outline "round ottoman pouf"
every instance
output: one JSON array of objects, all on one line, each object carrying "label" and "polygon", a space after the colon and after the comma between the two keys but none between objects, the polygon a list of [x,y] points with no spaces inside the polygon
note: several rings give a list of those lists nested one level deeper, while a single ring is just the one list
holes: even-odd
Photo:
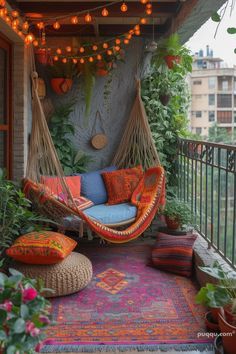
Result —
[{"label": "round ottoman pouf", "polygon": [[44,295],[47,297],[53,297],[66,295],[74,293],[79,291],[88,285],[91,280],[92,276],[92,265],[89,259],[85,256],[76,252],[72,252],[68,257],[61,262],[56,264],[50,265],[40,265],[26,264],[18,262],[15,262],[13,268],[18,270],[22,273],[27,277],[37,279],[41,278],[44,282],[45,288],[53,289],[55,291],[52,293],[47,291]]}]

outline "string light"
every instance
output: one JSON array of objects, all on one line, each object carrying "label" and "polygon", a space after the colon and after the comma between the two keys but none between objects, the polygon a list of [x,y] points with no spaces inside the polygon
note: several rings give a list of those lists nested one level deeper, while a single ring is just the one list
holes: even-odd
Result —
[{"label": "string light", "polygon": [[71,23],[74,24],[78,24],[79,21],[78,16],[72,16],[71,19]]},{"label": "string light", "polygon": [[84,21],[88,23],[92,22],[92,18],[90,14],[88,12],[85,16],[84,20],[86,20]]},{"label": "string light", "polygon": [[132,36],[134,34],[134,30],[130,30],[129,32]]},{"label": "string light", "polygon": [[59,48],[57,48],[56,52],[59,56],[60,55],[62,54],[62,50]]},{"label": "string light", "polygon": [[97,51],[98,47],[97,45],[93,45],[92,48],[94,51]]},{"label": "string light", "polygon": [[139,1],[143,4],[145,4],[149,1],[147,0],[141,0]]},{"label": "string light", "polygon": [[153,9],[150,8],[146,9],[146,13],[147,15],[151,15],[152,14],[152,10]]},{"label": "string light", "polygon": [[145,18],[141,18],[140,21],[141,24],[146,24],[147,23],[147,19]]},{"label": "string light", "polygon": [[41,22],[37,23],[37,27],[40,29],[44,29],[44,24],[41,20]]},{"label": "string light", "polygon": [[69,54],[72,50],[71,46],[67,46],[66,49],[66,50]]},{"label": "string light", "polygon": [[53,28],[56,30],[60,29],[61,26],[59,22],[57,21],[53,23]]},{"label": "string light", "polygon": [[99,53],[96,58],[97,58],[98,61],[102,60],[102,57]]},{"label": "string light", "polygon": [[79,51],[81,52],[79,53],[84,53],[85,51],[84,47],[80,47]]},{"label": "string light", "polygon": [[54,61],[58,61],[59,59],[59,57],[58,56],[54,56],[53,59]]},{"label": "string light", "polygon": [[16,29],[19,24],[19,20],[18,19],[14,19],[12,22],[12,27]]},{"label": "string light", "polygon": [[105,8],[103,8],[102,12],[102,16],[105,17],[107,17],[109,14],[108,10]]},{"label": "string light", "polygon": [[103,43],[103,48],[106,49],[109,47],[107,43]]},{"label": "string light", "polygon": [[114,48],[117,52],[120,51],[120,46],[115,46]]},{"label": "string light", "polygon": [[129,39],[124,39],[124,44],[128,45],[129,43]]},{"label": "string light", "polygon": [[19,12],[15,10],[13,11],[12,11],[11,15],[12,13],[12,17],[17,18],[19,16]]},{"label": "string light", "polygon": [[142,33],[141,32],[140,30],[136,30],[135,33],[136,36],[138,36]]},{"label": "string light", "polygon": [[89,57],[89,62],[93,62],[94,61],[93,57]]},{"label": "string light", "polygon": [[74,64],[77,64],[78,60],[75,58],[72,59],[72,60]]},{"label": "string light", "polygon": [[67,62],[67,58],[63,58],[62,61],[65,65]]},{"label": "string light", "polygon": [[134,28],[135,32],[136,31],[140,30],[140,26],[139,25],[135,25]]},{"label": "string light", "polygon": [[23,30],[28,31],[29,27],[29,25],[28,21],[25,21],[22,26]]},{"label": "string light", "polygon": [[5,15],[4,10],[5,9],[0,9],[0,16],[3,17]]},{"label": "string light", "polygon": [[113,53],[112,50],[107,50],[107,53],[110,57]]},{"label": "string light", "polygon": [[12,22],[11,21],[10,17],[8,16],[6,16],[5,21],[8,23]]},{"label": "string light", "polygon": [[0,5],[1,7],[5,7],[6,3],[6,1],[4,0],[0,0]]},{"label": "string light", "polygon": [[146,6],[146,8],[152,8],[152,4],[150,3],[149,2]]},{"label": "string light", "polygon": [[25,38],[25,42],[27,45],[33,42],[34,38],[33,34],[29,33],[31,34],[28,34]]},{"label": "string light", "polygon": [[115,41],[115,42],[117,45],[121,43],[121,41],[118,37]]},{"label": "string light", "polygon": [[33,44],[36,48],[39,44],[39,43],[37,39],[36,38],[33,42]]},{"label": "string light", "polygon": [[121,9],[122,12],[126,12],[128,9],[128,8],[125,2],[123,2],[120,9]]},{"label": "string light", "polygon": [[85,61],[82,57],[80,60],[81,65],[82,63],[83,65]]},{"label": "string light", "polygon": [[127,34],[126,37],[129,41],[132,37],[132,35],[131,34]]}]

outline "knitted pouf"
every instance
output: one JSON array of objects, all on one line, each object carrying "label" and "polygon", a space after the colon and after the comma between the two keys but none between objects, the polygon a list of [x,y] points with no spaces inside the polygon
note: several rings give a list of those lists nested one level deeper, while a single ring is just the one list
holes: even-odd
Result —
[{"label": "knitted pouf", "polygon": [[37,279],[41,278],[43,280],[45,288],[53,289],[54,293],[48,292],[44,294],[47,297],[53,297],[66,295],[71,294],[77,292],[87,286],[91,280],[92,276],[92,265],[89,259],[83,255],[75,252],[72,252],[66,259],[59,263],[51,265],[40,265],[26,264],[18,262],[15,262],[13,268],[18,270],[22,273],[27,277]]}]

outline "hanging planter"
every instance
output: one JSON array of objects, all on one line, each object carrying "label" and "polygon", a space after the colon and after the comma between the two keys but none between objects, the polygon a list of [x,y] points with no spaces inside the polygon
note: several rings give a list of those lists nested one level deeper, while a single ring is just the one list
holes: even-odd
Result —
[{"label": "hanging planter", "polygon": [[164,59],[169,69],[173,69],[174,65],[179,64],[181,61],[181,57],[177,55],[168,55],[164,57]]},{"label": "hanging planter", "polygon": [[51,81],[51,86],[53,90],[56,94],[61,95],[66,94],[69,90],[70,92],[71,86],[72,88],[73,81],[72,79],[60,78],[52,78]]},{"label": "hanging planter", "polygon": [[159,96],[160,102],[163,104],[161,105],[167,106],[169,102],[170,98],[170,95],[168,94],[160,94]]}]

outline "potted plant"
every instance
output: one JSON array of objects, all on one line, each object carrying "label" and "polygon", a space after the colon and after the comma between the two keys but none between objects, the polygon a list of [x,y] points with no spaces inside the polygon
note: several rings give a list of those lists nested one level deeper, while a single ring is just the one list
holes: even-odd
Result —
[{"label": "potted plant", "polygon": [[172,230],[182,229],[185,225],[190,225],[192,220],[192,215],[191,210],[187,204],[175,198],[170,198],[172,199],[167,199],[167,200],[163,213],[168,228]]},{"label": "potted plant", "polygon": [[24,277],[21,273],[13,269],[9,269],[10,275],[8,276],[0,272],[0,353],[6,354],[13,353],[21,354],[39,352],[42,346],[42,341],[44,337],[41,330],[50,324],[50,303],[41,295],[45,290],[42,285],[35,280]]},{"label": "potted plant", "polygon": [[160,42],[154,55],[154,61],[155,59],[157,63],[158,61],[158,66],[160,66],[164,64],[170,69],[174,68],[176,64],[180,64],[187,68],[188,68],[188,72],[192,70],[191,66],[192,62],[192,58],[190,55],[190,50],[185,47],[186,46],[181,45],[180,40],[178,34],[175,33],[170,36],[169,37],[164,39]]},{"label": "potted plant", "polygon": [[165,106],[168,104],[171,97],[171,81],[169,80],[168,73],[165,72],[167,71],[163,71],[161,72],[160,73],[161,77],[161,81],[162,83],[160,87],[159,88],[159,98],[161,103]]},{"label": "potted plant", "polygon": [[220,330],[222,334],[222,340],[223,344],[224,352],[228,354],[235,354],[236,342],[236,322],[229,322],[225,314],[225,312],[223,308],[222,308],[220,313],[219,314],[219,324]]},{"label": "potted plant", "polygon": [[78,73],[77,67],[74,63],[69,60],[65,63],[64,63],[60,61],[54,62],[53,65],[49,66],[49,70],[51,77],[51,86],[54,92],[59,95],[62,95],[68,92],[71,88],[73,83],[73,79],[75,78]]}]

